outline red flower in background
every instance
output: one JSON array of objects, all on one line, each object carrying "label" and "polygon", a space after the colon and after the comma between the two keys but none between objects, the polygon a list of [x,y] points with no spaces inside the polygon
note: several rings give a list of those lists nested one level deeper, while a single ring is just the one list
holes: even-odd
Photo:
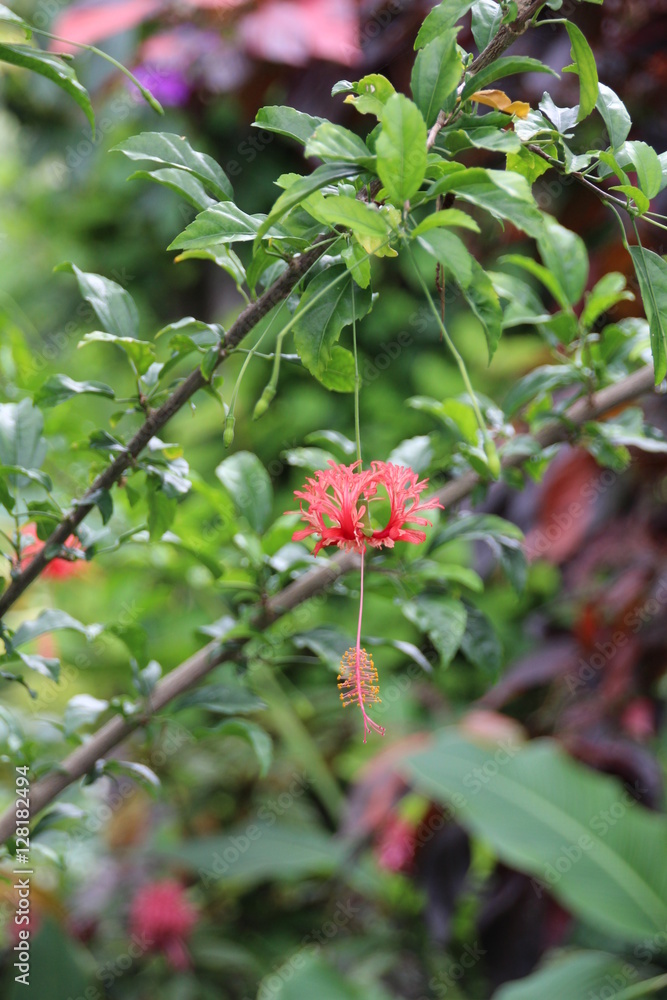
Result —
[{"label": "red flower in background", "polygon": [[186,945],[186,941],[198,919],[197,912],[187,898],[182,886],[174,880],[165,880],[148,883],[139,889],[132,902],[130,912],[130,932],[146,939],[149,944],[149,950],[163,953],[172,967],[177,970],[185,970],[190,966],[190,960]]},{"label": "red flower in background", "polygon": [[[356,471],[361,463],[357,462],[349,466],[339,465],[330,460],[328,469],[316,471],[314,478],[309,478],[304,490],[294,492],[300,502],[300,514],[310,527],[297,530],[293,535],[293,540],[298,541],[312,534],[320,536],[314,551],[315,556],[323,546],[335,545],[349,551],[364,552],[367,544],[376,548],[393,547],[397,540],[418,544],[425,540],[425,532],[403,527],[408,523],[431,526],[431,522],[421,515],[423,511],[443,507],[436,497],[420,503],[420,496],[427,485],[427,480],[419,481],[417,475],[410,468],[377,461],[372,462],[370,471]],[[385,528],[370,530],[367,514],[369,503],[382,497],[378,492],[378,487],[384,487],[390,503],[390,515]]]},{"label": "red flower in background", "polygon": [[[62,579],[76,575],[89,565],[83,560],[76,558],[67,558],[55,557],[49,561],[41,575],[44,579]],[[23,526],[21,530],[22,536],[28,536],[31,540],[21,550],[20,570],[24,568],[27,563],[43,549],[46,543],[38,539],[35,523],[30,523]],[[65,542],[65,548],[81,551],[81,545],[78,538],[74,535],[70,535]]]}]

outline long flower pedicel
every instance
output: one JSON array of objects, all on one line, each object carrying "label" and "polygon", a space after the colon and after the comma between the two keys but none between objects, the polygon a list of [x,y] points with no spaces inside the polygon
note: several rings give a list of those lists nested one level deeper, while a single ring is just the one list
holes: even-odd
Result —
[{"label": "long flower pedicel", "polygon": [[[348,650],[342,657],[338,684],[343,705],[355,703],[360,707],[364,721],[364,743],[370,729],[383,736],[385,730],[371,719],[365,706],[380,701],[377,670],[370,655],[361,646],[361,627],[363,607],[364,559],[367,545],[374,548],[393,547],[397,540],[417,544],[425,540],[425,532],[405,524],[430,526],[431,522],[422,515],[424,511],[443,507],[436,498],[421,502],[420,497],[427,485],[427,480],[419,480],[413,469],[377,461],[372,462],[370,470],[362,471],[360,461],[346,467],[330,461],[328,469],[316,471],[313,478],[308,478],[303,490],[294,492],[300,503],[300,514],[309,526],[293,533],[293,540],[298,541],[312,535],[319,536],[314,551],[315,556],[324,546],[335,545],[345,550],[358,552],[361,557],[360,604],[356,646]],[[384,528],[372,530],[370,526],[369,506],[374,500],[383,499],[378,493],[378,487],[384,488],[390,505],[389,518]]]}]

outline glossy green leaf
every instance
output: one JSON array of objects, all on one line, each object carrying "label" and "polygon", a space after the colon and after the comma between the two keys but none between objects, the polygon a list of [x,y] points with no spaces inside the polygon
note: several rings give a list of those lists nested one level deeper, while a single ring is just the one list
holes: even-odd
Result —
[{"label": "glossy green leaf", "polygon": [[451,30],[439,35],[420,49],[415,61],[411,78],[411,88],[414,100],[428,127],[434,124],[440,110],[449,110],[453,105],[457,87],[463,71],[462,58],[456,41],[457,31]]},{"label": "glossy green leaf", "polygon": [[445,209],[431,213],[413,229],[411,234],[413,238],[423,234],[434,228],[451,227],[457,227],[469,229],[475,232],[480,232],[479,227],[475,220],[468,214],[458,209],[450,208],[452,209]]},{"label": "glossy green leaf", "polygon": [[39,409],[33,405],[30,399],[26,398],[17,403],[0,403],[0,463],[5,466],[15,466],[35,471],[40,468],[45,457],[47,449],[46,440],[42,437],[43,425],[43,417]]},{"label": "glossy green leaf", "polygon": [[623,147],[623,151],[628,157],[636,172],[639,187],[649,200],[659,192],[662,181],[662,167],[661,162],[655,150],[645,142],[635,141],[626,141]]},{"label": "glossy green leaf", "polygon": [[326,122],[322,117],[312,116],[288,106],[264,106],[257,111],[254,125],[263,129],[295,140],[304,145],[319,126]]},{"label": "glossy green leaf", "polygon": [[341,163],[348,163],[361,167],[372,168],[374,164],[374,157],[362,139],[353,132],[341,126],[325,121],[306,142],[305,156],[318,156],[326,162]]},{"label": "glossy green leaf", "polygon": [[110,343],[122,350],[139,375],[144,374],[153,362],[155,357],[155,348],[152,343],[131,337],[117,336],[113,334],[101,331],[93,331],[83,336],[78,346],[82,347],[92,343]]},{"label": "glossy green leaf", "polygon": [[99,395],[109,398],[114,398],[115,394],[113,389],[107,385],[93,381],[77,381],[64,374],[57,374],[49,377],[35,393],[35,403],[46,408],[55,406],[75,396],[84,394]]},{"label": "glossy green leaf", "polygon": [[599,96],[599,83],[595,58],[589,44],[581,30],[571,22],[567,21],[566,28],[570,39],[571,49],[572,66],[564,68],[564,72],[575,72],[579,75],[580,85],[580,93],[578,121],[582,121],[593,111],[597,104]]},{"label": "glossy green leaf", "polygon": [[667,264],[662,257],[640,245],[629,247],[639,284],[645,311],[650,327],[651,348],[654,362],[656,385],[667,375]]},{"label": "glossy green leaf", "polygon": [[353,281],[349,272],[340,265],[323,270],[309,283],[302,297],[295,315],[294,336],[296,348],[306,368],[319,379],[329,367],[332,356],[332,349],[338,339],[343,328],[351,324],[354,316],[359,319],[370,310],[372,302],[370,291],[357,288],[353,289]]},{"label": "glossy green leaf", "polygon": [[444,0],[431,10],[424,20],[415,39],[414,48],[418,49],[422,48],[444,32],[453,27],[460,18],[464,16],[473,4],[473,0]]},{"label": "glossy green leaf", "polygon": [[487,88],[490,83],[514,75],[524,73],[543,73],[558,76],[557,72],[539,60],[528,56],[505,56],[496,59],[473,76],[466,83],[461,96],[463,101],[476,91]]},{"label": "glossy green leaf", "polygon": [[561,365],[540,366],[516,381],[506,396],[504,404],[504,410],[507,415],[512,416],[527,404],[537,401],[546,394],[558,389],[584,383],[584,375],[580,370],[571,366]]},{"label": "glossy green leaf", "polygon": [[426,124],[417,106],[403,95],[397,93],[386,102],[382,122],[382,127],[376,143],[378,175],[396,207],[400,208],[418,191],[425,176],[427,160],[426,142],[427,138]]},{"label": "glossy green leaf", "polygon": [[549,892],[588,925],[626,940],[639,940],[664,929],[667,924],[667,859],[662,848],[667,836],[667,819],[640,806],[618,782],[572,761],[554,740],[533,740],[525,745],[472,744],[454,730],[443,730],[434,746],[409,758],[406,766],[421,790],[441,803],[454,803],[458,821],[490,844],[501,861],[534,877],[540,890]]},{"label": "glossy green leaf", "polygon": [[406,617],[427,635],[439,653],[441,667],[447,667],[456,653],[462,641],[466,625],[467,615],[466,609],[462,602],[443,596],[420,595],[412,601],[403,603],[401,609]]},{"label": "glossy green leaf", "polygon": [[472,5],[472,30],[475,43],[480,51],[484,50],[495,36],[500,28],[504,13],[502,7],[494,0],[476,0]]},{"label": "glossy green leaf", "polygon": [[598,83],[599,92],[596,107],[605,122],[612,150],[618,150],[626,140],[632,125],[632,121],[625,105],[613,90],[604,84]]},{"label": "glossy green leaf", "polygon": [[454,278],[461,288],[465,288],[469,285],[473,274],[473,259],[461,239],[449,230],[441,228],[434,228],[416,237],[418,244],[442,265],[448,275]]},{"label": "glossy green leaf", "polygon": [[460,198],[486,210],[496,219],[509,221],[530,235],[536,237],[542,232],[543,218],[535,203],[531,189],[524,177],[509,172],[482,168],[471,168],[452,172],[435,183],[429,190],[430,195],[453,192]]},{"label": "glossy green leaf", "polygon": [[171,243],[167,249],[205,249],[225,244],[255,240],[261,227],[265,220],[263,215],[248,215],[231,202],[222,202],[214,205],[199,214]]},{"label": "glossy green leaf", "polygon": [[621,272],[610,272],[602,277],[587,295],[584,308],[581,315],[581,321],[584,326],[590,328],[601,315],[623,300],[631,300],[635,297],[626,287],[626,278]]},{"label": "glossy green leaf", "polygon": [[471,257],[472,272],[470,281],[466,286],[461,286],[463,294],[471,309],[484,328],[490,362],[493,357],[502,333],[502,326],[503,314],[498,296],[489,277],[475,259]]},{"label": "glossy green leaf", "polygon": [[[494,1000],[556,1000],[591,1000],[602,997],[613,988],[613,1000],[634,1000],[652,993],[649,979],[645,984],[648,992],[643,991],[639,972],[633,964],[617,956],[595,951],[565,951],[551,956],[543,966],[523,979],[504,984],[494,996]],[[623,985],[631,986],[630,992],[624,990]]]},{"label": "glossy green leaf", "polygon": [[65,735],[70,735],[83,726],[95,723],[102,713],[108,709],[109,702],[84,693],[73,696],[66,706],[64,715]]},{"label": "glossy green leaf", "polygon": [[273,491],[270,478],[264,466],[255,454],[245,451],[240,451],[226,459],[218,465],[215,471],[217,477],[225,488],[239,513],[244,516],[255,531],[261,532],[266,528],[271,516],[273,501]]},{"label": "glossy green leaf", "polygon": [[152,162],[160,168],[167,167],[176,168],[192,175],[199,180],[213,197],[220,201],[232,200],[233,196],[233,189],[225,173],[215,160],[206,154],[195,151],[184,137],[172,133],[144,132],[127,139],[115,146],[113,151],[121,152],[132,160]]},{"label": "glossy green leaf", "polygon": [[498,636],[489,618],[479,609],[466,603],[467,616],[465,631],[461,640],[461,649],[468,660],[486,674],[494,678],[498,676],[502,663],[502,647]]},{"label": "glossy green leaf", "polygon": [[215,204],[216,200],[207,193],[205,186],[197,177],[181,169],[168,167],[163,169],[156,169],[152,171],[144,170],[137,171],[129,176],[127,180],[145,180],[154,182],[178,194],[182,197],[198,211],[202,211]]},{"label": "glossy green leaf", "polygon": [[581,237],[562,226],[551,216],[545,214],[543,230],[537,241],[542,260],[564,292],[568,303],[574,305],[579,301],[587,284],[589,269],[589,261],[585,243]]},{"label": "glossy green leaf", "polygon": [[276,201],[269,214],[257,233],[257,239],[263,237],[270,227],[285,215],[293,208],[300,204],[313,193],[333,182],[355,175],[360,169],[348,163],[324,164],[317,168],[310,174],[301,178],[284,191]]},{"label": "glossy green leaf", "polygon": [[324,370],[317,376],[319,381],[329,390],[342,393],[349,393],[354,391],[355,383],[355,374],[354,355],[348,350],[335,343],[331,349],[331,356]]},{"label": "glossy green leaf", "polygon": [[55,83],[73,99],[83,111],[87,118],[94,135],[95,127],[94,115],[88,92],[79,81],[73,67],[58,56],[53,53],[25,45],[0,43],[0,61],[33,71]]},{"label": "glossy green leaf", "polygon": [[329,226],[344,225],[353,232],[370,236],[388,237],[389,229],[386,217],[375,208],[368,204],[351,197],[344,195],[325,198],[320,192],[314,192],[303,207],[319,221]]},{"label": "glossy green leaf", "polygon": [[55,609],[48,609],[40,613],[36,619],[22,622],[15,632],[11,639],[13,647],[19,647],[45,634],[59,630],[72,630],[84,634],[88,638],[92,638],[100,632],[100,626],[94,625],[86,626],[65,612]]},{"label": "glossy green leaf", "polygon": [[84,272],[70,262],[64,262],[56,267],[54,271],[71,273],[75,276],[82,296],[91,305],[105,332],[122,338],[135,338],[139,327],[139,317],[134,301],[128,292],[116,282],[97,274]]}]

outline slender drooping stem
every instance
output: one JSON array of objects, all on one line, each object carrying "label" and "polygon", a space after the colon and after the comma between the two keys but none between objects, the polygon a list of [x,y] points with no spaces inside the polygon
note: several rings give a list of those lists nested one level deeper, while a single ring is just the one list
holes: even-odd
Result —
[{"label": "slender drooping stem", "polygon": [[363,548],[360,555],[360,592],[359,611],[355,655],[355,675],[356,699],[361,710],[364,723],[364,743],[366,743],[369,731],[374,731],[383,737],[385,729],[371,719],[366,710],[365,699],[374,694],[369,685],[373,682],[363,675],[368,672],[369,667],[367,653],[361,648],[361,631],[363,612],[364,582],[364,559],[365,553]]}]

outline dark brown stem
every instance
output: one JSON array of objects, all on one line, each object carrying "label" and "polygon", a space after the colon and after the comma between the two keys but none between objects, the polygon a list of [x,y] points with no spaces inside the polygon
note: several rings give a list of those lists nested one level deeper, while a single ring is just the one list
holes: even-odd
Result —
[{"label": "dark brown stem", "polygon": [[[210,643],[172,671],[157,684],[147,703],[146,710],[141,719],[116,716],[103,725],[87,742],[76,749],[59,765],[57,770],[36,782],[30,792],[31,814],[33,819],[67,787],[90,771],[98,760],[106,756],[149,718],[196,684],[216,666],[238,654],[238,640],[233,644],[220,646],[216,643]],[[652,366],[646,366],[616,384],[575,402],[564,411],[563,419],[546,424],[534,437],[543,448],[569,438],[573,426],[577,427],[635,399],[653,388],[654,374]],[[309,571],[268,600],[258,615],[255,624],[258,629],[265,628],[281,616],[329,587],[346,572],[359,569],[360,561],[356,553],[341,553],[324,564]],[[481,481],[476,473],[470,472],[447,484],[435,494],[446,509],[466,498]],[[0,844],[10,838],[15,830],[14,805],[0,817]],[[503,469],[519,467],[524,460],[517,455],[503,461]]]}]

